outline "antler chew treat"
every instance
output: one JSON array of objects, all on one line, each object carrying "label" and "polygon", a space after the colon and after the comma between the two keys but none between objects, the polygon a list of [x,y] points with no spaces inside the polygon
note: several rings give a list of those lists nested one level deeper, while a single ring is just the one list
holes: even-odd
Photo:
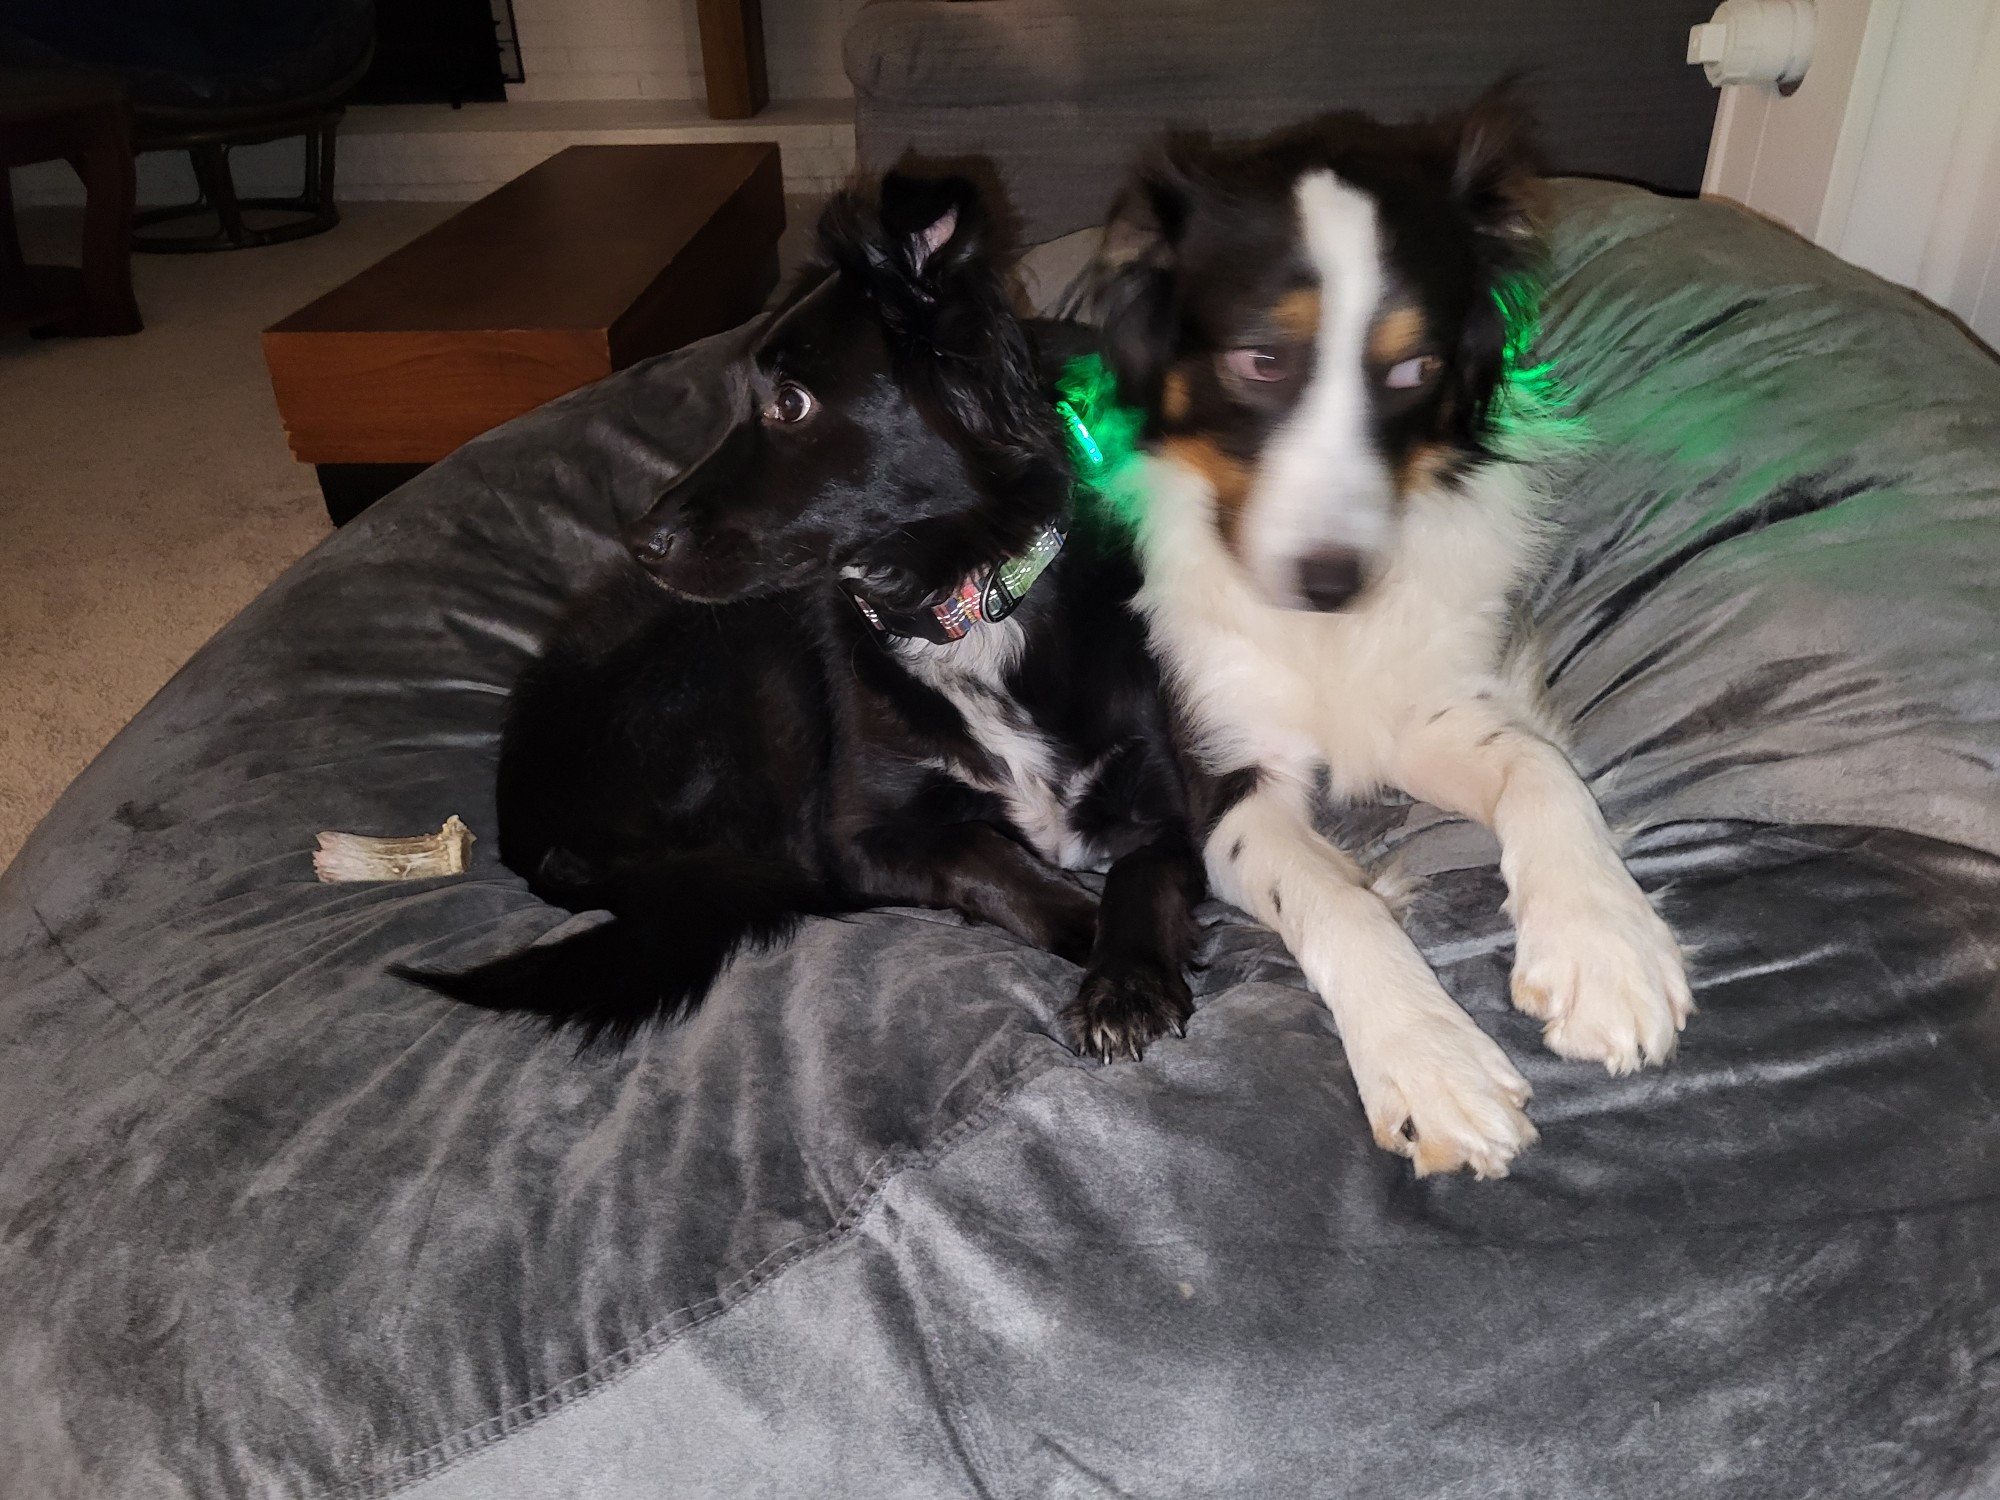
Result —
[{"label": "antler chew treat", "polygon": [[464,873],[475,834],[454,814],[433,834],[403,837],[376,837],[324,830],[318,834],[313,868],[323,883],[420,879]]}]

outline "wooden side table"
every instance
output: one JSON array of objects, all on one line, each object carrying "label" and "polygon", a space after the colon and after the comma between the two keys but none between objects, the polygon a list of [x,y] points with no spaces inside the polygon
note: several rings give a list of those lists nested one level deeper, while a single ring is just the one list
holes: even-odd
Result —
[{"label": "wooden side table", "polygon": [[721,144],[573,146],[561,152],[264,332],[264,355],[295,459],[316,465],[329,514],[336,524],[481,432],[619,368],[739,324],[756,314],[777,280],[777,242],[785,221],[779,148],[766,142]]},{"label": "wooden side table", "polygon": [[[131,231],[136,185],[127,101],[122,83],[91,74],[0,69],[0,333],[27,329],[85,336],[130,334],[143,328],[130,280]],[[20,250],[7,168],[55,159],[67,160],[83,180],[87,193],[82,268],[27,266]]]}]

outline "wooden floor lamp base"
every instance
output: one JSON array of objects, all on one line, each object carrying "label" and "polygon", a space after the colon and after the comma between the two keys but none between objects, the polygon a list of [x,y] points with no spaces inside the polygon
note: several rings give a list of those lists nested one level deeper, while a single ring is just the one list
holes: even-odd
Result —
[{"label": "wooden floor lamp base", "polygon": [[760,0],[698,0],[698,16],[709,115],[720,120],[754,117],[769,101],[769,94]]}]

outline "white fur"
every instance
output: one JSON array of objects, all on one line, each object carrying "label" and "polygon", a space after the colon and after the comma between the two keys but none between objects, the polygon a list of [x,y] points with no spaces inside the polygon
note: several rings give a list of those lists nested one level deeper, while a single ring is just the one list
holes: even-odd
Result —
[{"label": "white fur", "polygon": [[1307,249],[1321,272],[1321,323],[1315,343],[1315,377],[1285,422],[1272,434],[1261,457],[1242,534],[1243,559],[1269,598],[1296,603],[1297,563],[1310,553],[1337,547],[1371,554],[1386,542],[1392,499],[1392,477],[1368,439],[1369,402],[1364,359],[1370,326],[1383,294],[1374,200],[1324,171],[1302,177],[1294,189]]},{"label": "white fur", "polygon": [[1470,1166],[1481,1177],[1505,1175],[1510,1158],[1537,1137],[1522,1108],[1532,1091],[1505,1055],[1447,995],[1358,865],[1311,828],[1309,789],[1295,780],[1270,780],[1220,819],[1207,845],[1207,862],[1217,894],[1250,912],[1279,933],[1334,1016],[1370,1126],[1379,1145],[1412,1156],[1419,1174]]},{"label": "white fur", "polygon": [[[1677,943],[1625,869],[1590,793],[1551,738],[1509,647],[1509,595],[1538,559],[1543,501],[1527,464],[1496,462],[1478,468],[1455,490],[1427,488],[1404,496],[1402,518],[1372,545],[1371,583],[1346,611],[1321,614],[1290,608],[1290,581],[1258,547],[1312,534],[1296,517],[1313,500],[1341,528],[1380,498],[1367,468],[1366,402],[1354,405],[1362,371],[1347,292],[1328,292],[1344,276],[1372,309],[1379,272],[1355,274],[1358,194],[1320,173],[1299,184],[1301,221],[1324,278],[1320,366],[1298,409],[1331,429],[1311,434],[1284,428],[1250,497],[1248,565],[1221,542],[1208,481],[1168,458],[1146,458],[1134,473],[1146,492],[1139,538],[1147,577],[1137,601],[1190,720],[1200,756],[1215,771],[1257,766],[1261,785],[1219,821],[1204,851],[1215,891],[1279,932],[1336,1019],[1375,1138],[1414,1159],[1419,1174],[1462,1167],[1493,1177],[1536,1135],[1523,1110],[1529,1087],[1499,1049],[1450,999],[1359,867],[1311,828],[1312,785],[1323,767],[1337,798],[1365,798],[1389,786],[1494,828],[1518,936],[1512,995],[1518,1008],[1543,1020],[1551,1049],[1623,1072],[1668,1057],[1692,1004]],[[1266,533],[1256,512],[1269,502],[1278,510]],[[1375,257],[1371,206],[1365,257]]]},{"label": "white fur", "polygon": [[976,624],[962,639],[942,645],[912,638],[897,641],[895,649],[910,674],[948,699],[959,710],[970,734],[1002,774],[996,779],[971,766],[954,763],[938,768],[1003,798],[1016,825],[1045,860],[1066,868],[1090,868],[1100,862],[1102,852],[1073,828],[1069,815],[1071,805],[1090,780],[1089,769],[1065,767],[1053,743],[1037,729],[1004,684],[1025,642],[1019,623],[1009,620]]}]

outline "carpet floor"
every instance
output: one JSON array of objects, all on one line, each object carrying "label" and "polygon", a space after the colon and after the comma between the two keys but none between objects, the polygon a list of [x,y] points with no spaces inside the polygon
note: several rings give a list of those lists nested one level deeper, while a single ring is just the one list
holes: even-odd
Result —
[{"label": "carpet floor", "polygon": [[[249,251],[214,255],[134,257],[135,288],[147,328],[132,337],[83,340],[0,337],[0,866],[4,866],[64,786],[207,638],[329,530],[312,470],[291,460],[262,361],[258,334],[267,326],[449,215],[451,204],[347,204],[340,227],[318,238]],[[23,211],[22,240],[30,259],[74,261],[79,218],[64,210]]]},{"label": "carpet floor", "polygon": [[[457,204],[352,203],[334,232],[294,243],[229,254],[134,257],[134,278],[146,331],[128,338],[38,341],[0,335],[0,869],[64,787],[203,642],[329,530],[312,470],[291,460],[262,362],[260,331],[456,211]],[[80,212],[35,209],[19,215],[29,260],[75,261]],[[791,198],[779,257],[788,272],[802,256],[819,203]]]}]

